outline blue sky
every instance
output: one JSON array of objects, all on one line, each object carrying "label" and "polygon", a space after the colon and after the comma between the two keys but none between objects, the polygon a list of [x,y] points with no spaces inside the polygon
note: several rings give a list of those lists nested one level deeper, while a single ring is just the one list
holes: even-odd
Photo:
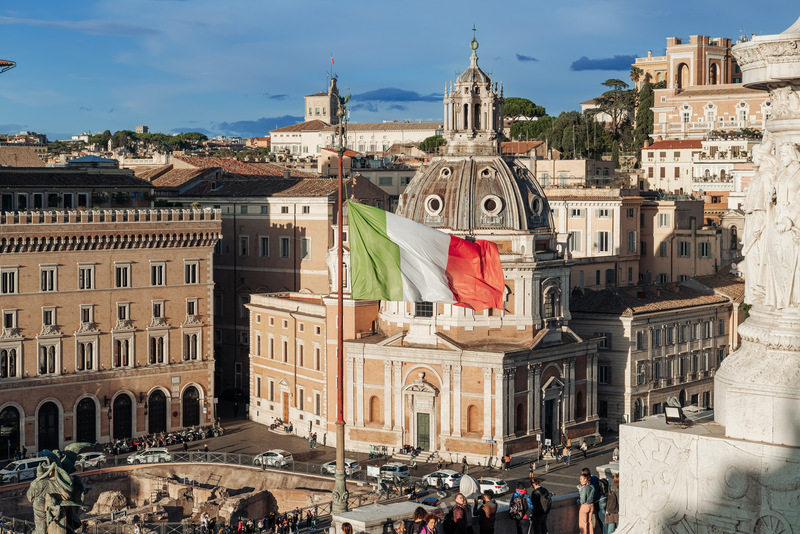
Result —
[{"label": "blue sky", "polygon": [[791,1],[663,2],[585,0],[488,2],[477,0],[377,1],[271,0],[41,0],[37,2],[4,2],[0,9],[0,58],[16,61],[18,67],[0,75],[0,134],[31,130],[47,133],[50,139],[63,139],[79,132],[128,129],[144,123],[154,132],[201,131],[210,135],[266,135],[269,129],[302,120],[303,96],[323,90],[333,54],[340,87],[353,95],[351,121],[440,120],[443,113],[441,99],[445,84],[468,65],[473,23],[477,26],[479,65],[505,87],[505,95],[526,97],[545,107],[549,114],[580,108],[578,104],[601,93],[600,83],[609,78],[629,79],[631,58],[664,51],[666,37],[698,34],[736,39],[741,33],[780,33],[800,17],[800,4]]}]

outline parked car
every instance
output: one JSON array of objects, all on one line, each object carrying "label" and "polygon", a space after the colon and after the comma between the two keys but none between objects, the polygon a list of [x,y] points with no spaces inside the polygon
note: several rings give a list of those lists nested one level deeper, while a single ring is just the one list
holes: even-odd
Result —
[{"label": "parked car", "polygon": [[15,483],[22,480],[31,479],[36,476],[36,470],[41,464],[48,465],[51,463],[49,458],[45,457],[39,457],[35,458],[23,459],[11,462],[4,467],[0,472],[0,482],[4,483],[9,482]]},{"label": "parked car", "polygon": [[477,481],[480,487],[480,491],[482,492],[486,490],[492,490],[495,496],[502,495],[510,491],[509,487],[505,481],[501,479],[493,478],[484,478]]},{"label": "parked car", "polygon": [[293,458],[291,453],[287,451],[279,449],[273,449],[259,454],[255,456],[253,463],[256,466],[285,467],[293,462]]},{"label": "parked car", "polygon": [[[350,459],[344,459],[345,467],[344,469],[346,476],[351,476],[358,472],[362,469],[360,465],[356,460]],[[321,470],[322,474],[335,474],[336,468],[336,461],[334,460],[326,463],[322,465]]]},{"label": "parked car", "polygon": [[107,458],[102,452],[87,452],[83,453],[80,453],[76,461],[76,465],[79,465],[85,468],[88,467],[97,467],[102,464],[106,462]]},{"label": "parked car", "polygon": [[443,469],[434,472],[424,477],[423,478],[423,483],[430,487],[438,487],[440,479],[443,487],[452,489],[460,484],[461,474],[453,470]]},{"label": "parked car", "polygon": [[127,457],[127,463],[132,464],[155,463],[171,462],[171,456],[169,452],[166,448],[150,448],[135,453]]},{"label": "parked car", "polygon": [[383,479],[392,480],[396,477],[402,478],[406,478],[410,476],[409,470],[407,465],[397,462],[390,462],[380,467],[380,478]]}]

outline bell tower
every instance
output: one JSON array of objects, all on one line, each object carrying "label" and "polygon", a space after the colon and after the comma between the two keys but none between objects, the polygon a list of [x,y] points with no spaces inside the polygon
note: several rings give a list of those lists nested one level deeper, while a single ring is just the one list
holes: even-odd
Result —
[{"label": "bell tower", "polygon": [[469,155],[494,155],[499,153],[499,144],[502,137],[503,113],[503,97],[502,84],[498,93],[497,86],[487,74],[479,68],[477,54],[478,44],[473,26],[473,38],[470,45],[472,51],[469,67],[444,89],[444,112],[445,122],[443,135],[447,142],[445,154],[462,156]]}]

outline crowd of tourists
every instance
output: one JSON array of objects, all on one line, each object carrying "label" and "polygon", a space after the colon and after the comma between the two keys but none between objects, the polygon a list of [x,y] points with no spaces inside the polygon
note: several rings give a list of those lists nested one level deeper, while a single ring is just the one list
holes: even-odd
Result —
[{"label": "crowd of tourists", "polygon": [[281,512],[273,511],[263,517],[255,519],[251,518],[240,518],[227,524],[218,522],[208,514],[204,514],[201,519],[200,534],[290,534],[297,533],[301,530],[312,532],[317,530],[317,516],[310,510],[303,511],[296,507],[293,511]]}]

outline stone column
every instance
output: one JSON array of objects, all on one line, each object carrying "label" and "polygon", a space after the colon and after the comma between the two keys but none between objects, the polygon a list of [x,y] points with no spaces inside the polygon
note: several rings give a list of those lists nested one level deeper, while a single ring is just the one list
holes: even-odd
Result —
[{"label": "stone column", "polygon": [[506,400],[505,435],[507,436],[511,436],[515,434],[516,421],[515,384],[516,367],[503,369],[505,389],[504,395]]},{"label": "stone column", "polygon": [[345,375],[344,379],[345,389],[346,419],[346,421],[352,424],[354,423],[354,405],[352,393],[353,391],[353,372],[354,364],[353,357],[347,355],[345,363]]},{"label": "stone column", "polygon": [[535,432],[535,409],[536,401],[535,388],[536,364],[528,364],[527,369],[527,434],[531,434]]},{"label": "stone column", "polygon": [[542,429],[541,420],[542,422],[542,417],[541,413],[542,407],[541,374],[542,370],[541,362],[533,364],[534,370],[534,431],[541,434]]},{"label": "stone column", "polygon": [[387,430],[392,429],[392,362],[389,360],[384,360],[384,393],[383,397],[384,407],[384,423],[383,428]]},{"label": "stone column", "polygon": [[567,405],[566,422],[571,423],[575,421],[575,370],[576,358],[572,357],[568,359],[568,388]]},{"label": "stone column", "polygon": [[404,427],[404,423],[402,413],[403,403],[402,394],[402,362],[397,361],[393,362],[394,394],[393,404],[394,410],[394,428],[402,430]]},{"label": "stone column", "polygon": [[447,364],[442,366],[442,374],[443,378],[441,400],[440,399],[441,413],[441,432],[442,436],[449,436],[451,433],[451,409],[452,403],[450,382],[452,366]]},{"label": "stone column", "polygon": [[[483,428],[484,426],[483,439],[492,439],[492,424],[491,420],[492,410],[492,384],[491,380],[492,376],[492,369],[487,367],[483,368],[484,388],[484,410],[483,408],[484,415]],[[501,431],[498,435],[502,435]]]},{"label": "stone column", "polygon": [[355,378],[357,387],[356,396],[356,402],[357,418],[354,422],[354,426],[363,426],[365,422],[364,411],[364,360],[363,356],[357,356],[355,360],[356,368],[356,378]]},{"label": "stone column", "polygon": [[505,371],[501,368],[495,370],[495,385],[494,383],[495,399],[494,407],[495,413],[495,436],[502,438],[507,435],[508,422],[508,418],[506,398],[507,393]]},{"label": "stone column", "polygon": [[459,437],[462,435],[461,424],[462,426],[461,413],[461,377],[462,373],[461,364],[453,365],[453,425],[454,426],[453,433],[454,436]]},{"label": "stone column", "polygon": [[745,282],[745,302],[752,305],[748,319],[738,328],[743,342],[738,350],[724,360],[715,376],[715,420],[725,426],[726,437],[800,448],[800,434],[797,430],[796,414],[800,412],[800,291],[800,127],[800,18],[788,30],[778,35],[759,35],[732,48],[741,70],[744,87],[768,92],[772,116],[767,122],[761,145],[753,148],[753,159],[758,171],[751,181],[744,204],[745,220],[743,242]]}]

